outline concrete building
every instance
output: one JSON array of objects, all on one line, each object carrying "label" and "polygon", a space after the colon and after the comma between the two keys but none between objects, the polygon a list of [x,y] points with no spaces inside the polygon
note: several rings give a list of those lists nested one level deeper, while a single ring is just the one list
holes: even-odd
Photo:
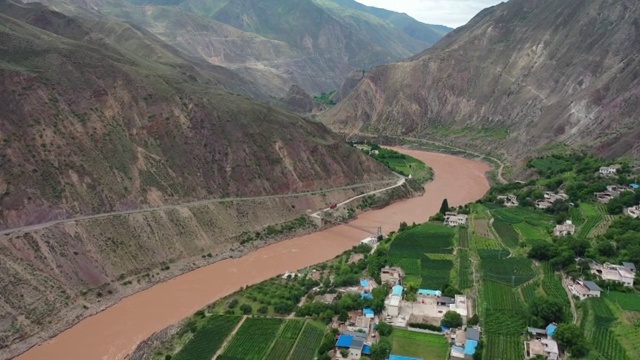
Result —
[{"label": "concrete building", "polygon": [[602,166],[599,170],[599,174],[602,176],[609,176],[616,175],[618,170],[621,168],[621,165],[616,165],[618,164],[609,166],[603,167]]},{"label": "concrete building", "polygon": [[467,297],[464,295],[455,295],[454,303],[450,304],[449,305],[449,309],[450,311],[454,311],[461,315],[464,319],[468,316]]},{"label": "concrete building", "polygon": [[525,359],[530,359],[541,356],[549,360],[559,360],[559,349],[556,341],[551,339],[557,328],[557,323],[551,323],[544,329],[539,329],[530,327],[527,329],[531,339],[525,343]]},{"label": "concrete building", "polygon": [[405,275],[402,269],[398,267],[391,267],[387,266],[382,269],[380,274],[382,283],[396,284],[400,284],[402,279]]},{"label": "concrete building", "polygon": [[598,285],[591,281],[578,280],[569,286],[569,289],[572,294],[576,296],[581,300],[584,300],[588,298],[595,297],[600,297],[602,289]]},{"label": "concrete building", "polygon": [[636,269],[634,263],[623,263],[623,265],[615,265],[607,263],[603,264],[592,262],[590,265],[590,272],[596,275],[606,281],[612,281],[621,283],[625,286],[629,287],[633,287],[636,273]]},{"label": "concrete building", "polygon": [[516,196],[512,194],[507,194],[509,195],[504,195],[496,197],[500,200],[503,200],[503,203],[505,207],[516,207],[520,204],[519,203]]},{"label": "concrete building", "polygon": [[468,215],[463,214],[459,214],[451,212],[447,212],[446,214],[445,212],[445,218],[444,223],[445,225],[454,226],[467,225]]},{"label": "concrete building", "polygon": [[556,226],[554,230],[554,235],[557,236],[563,236],[572,235],[574,234],[576,230],[575,225],[572,224],[572,221],[568,220],[566,220],[564,224],[556,225]]},{"label": "concrete building", "polygon": [[539,209],[545,209],[550,208],[553,204],[550,202],[546,200],[537,200],[535,203],[535,207]]},{"label": "concrete building", "polygon": [[367,335],[363,333],[357,332],[347,331],[340,335],[336,343],[336,348],[341,349],[347,349],[349,353],[348,358],[353,359],[359,360],[363,355],[368,355],[372,352],[369,344],[366,344],[366,339]]},{"label": "concrete building", "polygon": [[377,238],[375,237],[368,237],[364,239],[359,243],[372,246],[376,245],[378,242]]},{"label": "concrete building", "polygon": [[635,205],[637,206],[630,207],[625,209],[625,214],[635,219],[640,217],[640,205]]}]

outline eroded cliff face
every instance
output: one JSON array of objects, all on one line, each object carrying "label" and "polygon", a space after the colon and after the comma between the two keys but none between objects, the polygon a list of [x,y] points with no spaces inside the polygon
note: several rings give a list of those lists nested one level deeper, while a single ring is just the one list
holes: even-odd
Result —
[{"label": "eroded cliff face", "polygon": [[380,67],[367,74],[354,91],[343,101],[322,116],[326,124],[339,131],[394,135],[413,135],[477,146],[512,157],[523,157],[548,144],[560,142],[579,148],[586,147],[606,156],[640,153],[640,131],[634,114],[638,108],[640,64],[637,55],[640,44],[639,3],[632,1],[594,1],[514,0],[483,11],[467,25],[452,32],[434,47],[403,62]]}]

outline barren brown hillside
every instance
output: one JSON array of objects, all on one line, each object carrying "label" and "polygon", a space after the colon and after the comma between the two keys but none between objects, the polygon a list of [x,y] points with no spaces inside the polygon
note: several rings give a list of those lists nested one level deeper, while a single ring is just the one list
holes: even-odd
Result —
[{"label": "barren brown hillside", "polygon": [[533,150],[558,142],[581,148],[586,147],[606,156],[640,153],[640,129],[636,120],[640,93],[640,21],[640,3],[628,0],[562,0],[512,0],[481,12],[469,24],[452,32],[432,48],[403,62],[380,67],[369,73],[349,96],[323,116],[324,122],[339,131],[394,135],[409,135],[454,142],[472,147],[478,146],[512,158],[530,155]]},{"label": "barren brown hillside", "polygon": [[396,177],[380,164],[352,149],[323,125],[247,98],[250,82],[223,68],[195,61],[138,28],[123,23],[102,21],[90,25],[37,5],[1,1],[0,8],[0,128],[0,231],[0,291],[0,358],[5,358],[8,344],[34,343],[38,336],[49,335],[125,295],[196,266],[239,253],[287,234],[310,230],[312,225],[298,218],[309,209],[316,209],[372,188],[372,186],[288,198],[216,203],[69,222],[32,231],[6,230],[57,219],[190,202],[195,200],[294,193],[388,180],[396,181]]}]

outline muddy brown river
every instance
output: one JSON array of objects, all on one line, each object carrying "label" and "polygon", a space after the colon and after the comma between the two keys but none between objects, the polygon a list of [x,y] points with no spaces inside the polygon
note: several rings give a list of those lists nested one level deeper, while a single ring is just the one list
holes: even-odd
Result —
[{"label": "muddy brown river", "polygon": [[[15,359],[24,360],[64,359],[73,360],[101,360],[124,359],[136,346],[139,342],[156,332],[192,314],[202,307],[238,290],[242,286],[258,283],[286,271],[293,271],[328,260],[357,244],[370,234],[347,225],[342,225],[327,230],[273,244],[252,252],[240,258],[221,261],[182,275],[124,299],[102,312],[84,320],[50,340],[33,348]],[[490,187],[485,175],[489,168],[488,164],[449,155],[402,149],[397,150],[420,159],[433,168],[435,175],[434,180],[425,186],[425,195],[396,203],[383,209],[362,213],[351,225],[374,230],[381,225],[384,233],[397,229],[401,221],[422,223],[438,211],[443,199],[447,198],[450,205],[455,206],[474,201],[482,197]]]}]

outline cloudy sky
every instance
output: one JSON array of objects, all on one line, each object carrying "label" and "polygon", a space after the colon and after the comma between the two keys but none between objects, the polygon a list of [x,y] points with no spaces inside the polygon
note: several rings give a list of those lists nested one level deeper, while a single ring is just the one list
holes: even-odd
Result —
[{"label": "cloudy sky", "polygon": [[502,2],[504,0],[355,0],[361,3],[368,5],[405,13],[422,22],[433,24],[440,24],[452,27],[459,27],[467,22],[482,9]]}]

